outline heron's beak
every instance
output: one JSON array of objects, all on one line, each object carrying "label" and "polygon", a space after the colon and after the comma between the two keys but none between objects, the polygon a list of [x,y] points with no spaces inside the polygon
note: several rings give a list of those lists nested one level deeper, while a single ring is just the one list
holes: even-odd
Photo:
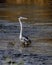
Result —
[{"label": "heron's beak", "polygon": [[23,17],[23,19],[29,19],[24,17]]},{"label": "heron's beak", "polygon": [[28,19],[25,17],[20,17],[17,19]]}]

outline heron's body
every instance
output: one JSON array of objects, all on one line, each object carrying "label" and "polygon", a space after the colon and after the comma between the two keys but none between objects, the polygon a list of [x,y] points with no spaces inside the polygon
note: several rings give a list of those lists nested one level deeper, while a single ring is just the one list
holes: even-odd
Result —
[{"label": "heron's body", "polygon": [[26,19],[28,18],[20,17],[19,17],[20,29],[20,34],[19,38],[20,40],[24,46],[24,47],[27,46],[25,47],[30,46],[28,45],[32,42],[31,41],[28,37],[22,35],[22,24],[21,19]]}]

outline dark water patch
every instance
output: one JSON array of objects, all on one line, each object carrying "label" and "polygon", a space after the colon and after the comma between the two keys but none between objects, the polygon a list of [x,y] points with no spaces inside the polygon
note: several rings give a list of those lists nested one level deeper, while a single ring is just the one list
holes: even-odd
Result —
[{"label": "dark water patch", "polygon": [[[19,62],[19,63],[23,63],[29,65],[37,65],[35,64],[42,65],[47,65],[47,60],[48,62],[48,65],[51,65],[51,62],[48,61],[51,61],[52,61],[52,56],[51,55],[47,55],[43,54],[45,55],[41,54],[37,54],[29,53],[28,54],[20,53],[17,52],[16,54],[12,54],[11,58],[9,55],[8,58],[13,59],[11,60],[17,63]],[[3,65],[3,60],[5,63],[6,58],[7,60],[7,55],[2,55],[4,56],[0,57],[0,63],[1,61],[0,65],[2,62],[2,65]],[[0,52],[4,52],[4,50],[0,50]],[[5,49],[5,51],[6,51],[6,50]],[[50,58],[51,58],[51,59],[50,60]],[[21,60],[20,61],[20,59],[21,59]],[[19,65],[20,65],[21,64],[19,64]]]}]

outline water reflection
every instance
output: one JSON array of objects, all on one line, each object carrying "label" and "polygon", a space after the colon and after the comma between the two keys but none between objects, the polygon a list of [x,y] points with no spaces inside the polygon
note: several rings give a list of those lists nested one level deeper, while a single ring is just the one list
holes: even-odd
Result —
[{"label": "water reflection", "polygon": [[[41,24],[40,23],[38,24],[38,23],[34,24],[33,23],[27,23],[25,22],[23,23],[23,34],[29,37],[32,41],[31,47],[25,49],[23,49],[25,51],[26,50],[27,52],[30,52],[30,48],[31,50],[34,53],[34,52],[37,52],[40,53],[39,51],[41,51],[41,52],[45,52],[45,53],[51,53],[51,46],[52,46],[51,42],[52,43],[51,39],[52,40],[52,25],[50,25],[50,23],[49,24],[44,23],[44,25],[43,24]],[[4,21],[3,19],[2,22],[0,22],[0,44],[2,45],[0,47],[1,49],[6,49],[7,48],[7,45],[9,42],[14,42],[15,45],[14,46],[15,49],[19,49],[20,48],[20,44],[19,43],[21,42],[19,41],[19,32],[20,32],[20,28],[19,28],[19,22],[10,22],[9,21],[8,22],[6,20]],[[47,52],[48,50],[49,52]],[[46,46],[48,46],[46,47]],[[33,50],[33,49],[35,49]],[[44,50],[42,51],[42,50]],[[1,24],[2,24],[2,25]],[[39,47],[38,47],[39,46]],[[49,47],[50,46],[50,47]],[[37,47],[38,47],[38,48]],[[29,50],[28,50],[29,49]],[[39,50],[38,50],[39,49]],[[46,50],[45,49],[46,49]],[[28,51],[27,50],[28,50]],[[45,51],[46,51],[46,52]]]},{"label": "water reflection", "polygon": [[19,6],[15,5],[17,6],[12,5],[14,6],[10,5],[12,6],[7,6],[4,8],[0,8],[0,19],[5,19],[13,21],[17,21],[17,17],[22,16],[28,17],[28,21],[27,19],[28,23],[30,20],[31,24],[33,21],[34,23],[37,22],[51,22],[52,18],[50,17],[52,17],[51,12],[52,14],[52,10],[48,7],[43,7],[42,5],[42,7],[34,5],[17,5]]},{"label": "water reflection", "polygon": [[[47,24],[45,23],[46,24],[42,23],[44,24],[43,26],[40,22],[39,24],[34,23],[36,24],[26,23],[24,21],[23,26],[23,34],[25,34],[31,36],[35,37],[44,38],[42,37],[47,38],[45,37],[50,38],[48,37],[52,38],[52,33],[51,35],[52,29],[52,25],[49,25],[52,23],[49,24]],[[17,22],[15,23],[3,22],[4,23],[0,22],[0,32],[1,36],[3,34],[6,34],[10,35],[8,34],[15,35],[19,34],[19,29],[20,31],[19,27],[19,23]],[[34,36],[33,35],[34,33]],[[1,33],[2,33],[2,34],[1,34]]]},{"label": "water reflection", "polygon": [[[1,18],[0,23],[0,65],[4,65],[3,61],[4,58],[6,58],[4,59],[8,58],[8,60],[12,58],[11,57],[20,65],[20,64],[25,65],[35,65],[33,64],[38,65],[46,65],[44,64],[48,65],[52,64],[52,57],[51,55],[52,55],[52,25],[51,21],[52,23],[52,17],[51,19],[52,15],[52,12],[50,8],[48,7],[43,7],[32,5],[28,6],[30,5],[24,5],[26,6],[22,5],[14,6],[10,5],[12,6],[5,6],[4,8],[0,8],[0,20]],[[29,37],[30,39],[31,37],[32,42],[31,46],[27,48],[23,48],[20,46],[20,42],[18,38],[19,36],[19,29],[20,31],[19,27],[19,23],[17,18],[20,16],[23,16],[28,17],[28,20],[24,22],[23,20],[23,34]],[[12,49],[9,49],[9,47],[7,46],[9,42],[14,42],[15,44],[13,47],[11,45]],[[19,50],[22,50],[22,54],[20,54]],[[37,54],[39,55],[33,55],[30,53]],[[49,55],[51,56],[50,58],[49,56],[48,57],[44,55]],[[7,56],[5,57],[3,58],[3,56]],[[4,60],[4,62],[5,61],[7,60]],[[7,65],[6,63],[5,65]],[[29,55],[30,54],[32,55]],[[34,62],[35,61],[37,62]]]}]

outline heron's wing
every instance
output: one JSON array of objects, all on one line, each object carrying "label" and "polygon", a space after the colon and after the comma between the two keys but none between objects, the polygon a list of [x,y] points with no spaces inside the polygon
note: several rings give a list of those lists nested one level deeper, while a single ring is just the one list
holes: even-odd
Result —
[{"label": "heron's wing", "polygon": [[31,40],[27,37],[25,37],[27,36],[23,37],[26,42],[30,42],[31,44]]},{"label": "heron's wing", "polygon": [[28,41],[28,37],[24,36],[23,35],[23,39],[26,41]]}]

